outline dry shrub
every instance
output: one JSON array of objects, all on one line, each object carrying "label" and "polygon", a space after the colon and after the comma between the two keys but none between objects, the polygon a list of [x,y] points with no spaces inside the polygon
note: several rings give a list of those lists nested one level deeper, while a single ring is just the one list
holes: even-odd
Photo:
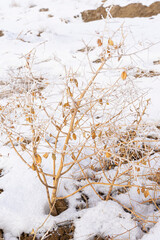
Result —
[{"label": "dry shrub", "polygon": [[[63,201],[67,198],[89,186],[103,200],[114,199],[115,192],[118,194],[124,193],[132,187],[136,187],[138,192],[143,191],[145,197],[148,197],[150,188],[143,187],[142,191],[142,186],[134,184],[135,174],[133,176],[133,171],[139,173],[141,165],[149,164],[149,157],[152,150],[146,147],[145,141],[140,138],[139,127],[141,130],[141,122],[150,100],[145,100],[144,94],[137,90],[132,81],[127,75],[127,70],[123,69],[119,70],[119,76],[110,84],[104,81],[103,71],[107,71],[106,68],[108,62],[114,58],[118,62],[123,56],[122,48],[125,46],[123,41],[116,45],[110,37],[108,40],[102,38],[97,40],[97,47],[101,49],[99,54],[100,62],[96,71],[91,66],[92,72],[89,80],[82,84],[81,79],[75,74],[67,72],[66,79],[61,99],[56,101],[52,104],[53,99],[56,99],[57,95],[49,97],[45,96],[45,79],[40,76],[35,77],[32,71],[32,51],[25,56],[26,64],[21,70],[22,75],[18,74],[15,79],[21,88],[9,98],[6,105],[1,106],[1,126],[3,129],[3,133],[7,134],[10,144],[21,159],[31,170],[35,171],[41,183],[45,186],[50,210],[50,213],[55,216],[59,213],[58,204],[63,205],[65,211],[66,207]],[[78,180],[77,188],[78,189],[66,196],[58,197],[58,191],[59,181],[71,171],[72,177]],[[106,186],[107,193],[101,194],[97,186]],[[110,170],[115,170],[111,178],[107,175]],[[133,214],[138,215],[133,211],[129,210]],[[46,161],[50,164],[47,166]],[[22,82],[24,85],[22,89]]]}]

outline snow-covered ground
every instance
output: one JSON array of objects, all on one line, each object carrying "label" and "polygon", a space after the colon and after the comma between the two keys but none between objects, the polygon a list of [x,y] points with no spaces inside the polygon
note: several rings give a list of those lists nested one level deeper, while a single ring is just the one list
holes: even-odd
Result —
[{"label": "snow-covered ground", "polygon": [[[85,23],[81,20],[81,11],[95,9],[103,3],[105,7],[109,6],[114,3],[124,6],[130,3],[142,3],[149,6],[155,0],[109,0],[105,1],[95,0],[16,0],[0,0],[0,29],[4,35],[0,37],[0,70],[1,74],[0,85],[0,107],[5,105],[15,91],[21,86],[15,76],[25,66],[27,57],[30,52],[33,63],[32,70],[35,76],[42,76],[45,80],[46,87],[43,91],[50,104],[58,102],[65,82],[65,77],[68,72],[76,73],[80,80],[79,85],[84,86],[91,75],[90,63],[100,58],[100,48],[97,44],[97,39],[102,39],[107,44],[109,37],[118,44],[124,40],[123,57],[118,61],[112,59],[107,63],[106,68],[99,80],[105,86],[113,83],[121,74],[125,70],[128,76],[128,81],[133,81],[137,92],[145,92],[145,99],[152,99],[143,120],[152,128],[148,127],[147,132],[153,131],[159,139],[160,133],[154,126],[160,124],[160,111],[159,107],[160,97],[160,64],[153,64],[160,59],[160,33],[159,28],[160,14],[151,18],[114,19],[110,17],[101,20]],[[135,211],[150,220],[158,220],[158,224],[146,223],[147,227],[151,229],[149,233],[143,232],[130,213],[124,211],[121,205],[114,201],[100,201],[92,190],[87,188],[83,191],[89,198],[89,207],[77,212],[75,208],[82,194],[78,193],[69,198],[69,208],[57,217],[50,216],[44,225],[40,230],[44,232],[54,227],[56,223],[70,220],[74,220],[75,229],[74,240],[81,240],[91,239],[97,234],[113,236],[113,239],[129,239],[158,240],[160,229],[159,210],[154,217],[155,207],[151,205],[136,205],[136,201],[146,200],[143,195],[137,193],[137,188],[131,188],[127,194],[118,195],[116,199],[129,208],[133,206]],[[3,171],[0,180],[0,188],[4,190],[0,195],[0,229],[3,229],[5,240],[15,239],[23,232],[31,233],[32,229],[36,230],[47,218],[47,199],[44,186],[40,183],[35,172],[29,169],[21,160],[9,144],[4,144],[8,141],[2,134],[0,142],[0,167]],[[60,183],[59,196],[64,196],[71,193],[75,187],[76,182],[67,175],[67,180]],[[151,167],[158,169],[160,165],[158,152],[151,162]],[[86,45],[94,49],[89,54],[90,62],[85,52],[80,51]],[[103,192],[108,192],[108,186],[101,186]],[[135,179],[134,185],[142,184],[141,180]],[[97,69],[100,64],[92,63],[93,68]],[[110,174],[111,180],[115,173],[111,168]],[[153,76],[149,75],[150,71],[157,73]],[[50,162],[48,166],[44,165],[46,169],[50,167]],[[148,171],[143,169],[142,175]],[[140,77],[134,76],[141,73]],[[154,197],[152,190],[150,194]]]}]

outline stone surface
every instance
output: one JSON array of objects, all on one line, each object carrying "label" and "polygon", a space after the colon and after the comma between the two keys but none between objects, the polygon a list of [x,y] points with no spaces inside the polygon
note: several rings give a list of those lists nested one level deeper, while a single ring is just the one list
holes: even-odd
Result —
[{"label": "stone surface", "polygon": [[94,10],[89,10],[81,12],[82,19],[84,22],[88,22],[103,19],[101,18],[105,18],[107,17],[107,13],[104,7],[102,7],[102,6]]},{"label": "stone surface", "polygon": [[111,13],[112,17],[117,18],[126,18],[143,17],[149,17],[157,15],[160,13],[160,2],[156,2],[148,6],[143,5],[140,3],[135,3],[127,5],[128,6],[121,7],[118,5],[113,6],[110,13]]},{"label": "stone surface", "polygon": [[[146,6],[140,3],[133,3],[126,6],[122,7],[118,5],[115,5],[112,7],[110,12],[113,18],[126,18],[145,17],[151,17],[160,14],[160,1],[158,1],[148,6]],[[81,11],[82,20],[85,22],[87,22],[99,20],[107,17],[107,12],[105,7],[101,6],[94,10],[86,10],[82,12]]]}]

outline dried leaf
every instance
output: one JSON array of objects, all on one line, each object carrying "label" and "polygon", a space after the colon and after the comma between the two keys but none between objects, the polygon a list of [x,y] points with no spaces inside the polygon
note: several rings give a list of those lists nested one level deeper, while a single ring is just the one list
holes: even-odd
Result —
[{"label": "dried leaf", "polygon": [[32,106],[30,112],[32,113],[30,114],[35,114],[34,108]]},{"label": "dried leaf", "polygon": [[33,235],[35,234],[35,232],[33,228],[30,234]]},{"label": "dried leaf", "polygon": [[73,82],[76,86],[77,87],[78,87],[78,83],[77,79],[73,78],[72,79],[71,77],[70,82]]},{"label": "dried leaf", "polygon": [[106,152],[106,157],[109,158],[113,155],[109,152]]},{"label": "dried leaf", "polygon": [[99,40],[98,38],[97,43],[99,47],[102,46],[102,42],[100,38]]},{"label": "dried leaf", "polygon": [[54,162],[56,160],[56,156],[53,152],[52,154],[52,158]]},{"label": "dried leaf", "polygon": [[127,77],[127,75],[126,71],[123,71],[121,75],[121,77],[124,81]]},{"label": "dried leaf", "polygon": [[109,45],[112,46],[115,44],[113,42],[112,39],[109,39],[108,42]]},{"label": "dried leaf", "polygon": [[108,47],[107,52],[110,56],[110,49]]},{"label": "dried leaf", "polygon": [[96,138],[96,134],[94,130],[92,130],[91,135],[92,139],[95,139]]},{"label": "dried leaf", "polygon": [[137,193],[140,194],[140,188],[138,186],[137,191]]},{"label": "dried leaf", "polygon": [[149,195],[149,191],[147,189],[144,193],[144,197],[147,198]]},{"label": "dried leaf", "polygon": [[40,155],[39,154],[35,154],[34,156],[35,158],[36,164],[40,165],[42,161],[42,159]]},{"label": "dried leaf", "polygon": [[86,138],[86,134],[87,133],[83,132],[83,137]]},{"label": "dried leaf", "polygon": [[73,152],[72,151],[72,155],[71,155],[73,160],[76,160],[76,158]]},{"label": "dried leaf", "polygon": [[28,121],[30,123],[34,122],[32,121],[34,120],[30,117],[29,117],[25,119],[27,120],[25,121]]},{"label": "dried leaf", "polygon": [[36,167],[34,163],[33,163],[31,167],[33,171],[36,171]]},{"label": "dried leaf", "polygon": [[68,102],[64,104],[63,107],[65,108],[70,107],[70,104]]},{"label": "dried leaf", "polygon": [[144,166],[145,165],[147,164],[146,161],[146,160],[144,160],[141,162]]},{"label": "dried leaf", "polygon": [[79,121],[78,119],[75,123],[75,127],[78,125]]},{"label": "dried leaf", "polygon": [[50,154],[46,152],[43,156],[43,157],[47,159],[49,155]]},{"label": "dried leaf", "polygon": [[103,105],[103,101],[102,98],[98,100],[101,105]]},{"label": "dried leaf", "polygon": [[24,140],[24,138],[22,136],[20,139],[20,142],[23,142]]},{"label": "dried leaf", "polygon": [[101,62],[104,62],[105,60],[105,58],[103,57],[101,57]]},{"label": "dried leaf", "polygon": [[141,192],[144,193],[145,192],[145,188],[144,185],[141,189]]},{"label": "dried leaf", "polygon": [[21,143],[22,144],[20,144],[23,151],[27,150],[26,149],[26,145]]},{"label": "dried leaf", "polygon": [[77,138],[77,137],[75,133],[73,133],[72,137],[75,141]]},{"label": "dried leaf", "polygon": [[35,140],[37,143],[40,139],[40,137],[38,135]]},{"label": "dried leaf", "polygon": [[102,131],[100,131],[98,135],[98,136],[100,139],[102,135]]},{"label": "dried leaf", "polygon": [[95,169],[93,165],[90,166],[91,170],[93,170],[94,172]]},{"label": "dried leaf", "polygon": [[71,97],[73,97],[73,93],[71,92],[70,87],[68,87],[67,92],[67,94]]},{"label": "dried leaf", "polygon": [[77,79],[74,79],[74,84],[75,82],[76,87],[78,87],[78,83]]},{"label": "dried leaf", "polygon": [[140,171],[140,167],[135,167],[135,169],[138,173]]}]

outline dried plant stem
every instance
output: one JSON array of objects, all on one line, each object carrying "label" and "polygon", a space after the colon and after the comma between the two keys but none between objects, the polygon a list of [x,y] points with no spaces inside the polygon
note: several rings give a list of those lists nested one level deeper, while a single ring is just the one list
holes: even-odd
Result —
[{"label": "dried plant stem", "polygon": [[114,184],[117,178],[119,171],[120,165],[117,169],[116,173],[113,179],[111,184],[107,195],[105,200],[108,201],[110,197],[113,187]]},{"label": "dried plant stem", "polygon": [[52,193],[51,199],[51,203],[55,201],[56,197],[58,183],[63,169],[64,163],[65,152],[67,148],[70,138],[70,136],[74,126],[74,122],[76,117],[76,115],[80,106],[82,100],[87,91],[92,84],[99,73],[103,67],[105,63],[105,61],[103,61],[98,69],[94,75],[91,80],[83,91],[80,95],[79,99],[75,104],[74,112],[73,112],[67,136],[66,137],[62,152],[61,157],[60,167],[59,168],[56,175],[54,180],[53,181],[53,188],[54,186]]}]

